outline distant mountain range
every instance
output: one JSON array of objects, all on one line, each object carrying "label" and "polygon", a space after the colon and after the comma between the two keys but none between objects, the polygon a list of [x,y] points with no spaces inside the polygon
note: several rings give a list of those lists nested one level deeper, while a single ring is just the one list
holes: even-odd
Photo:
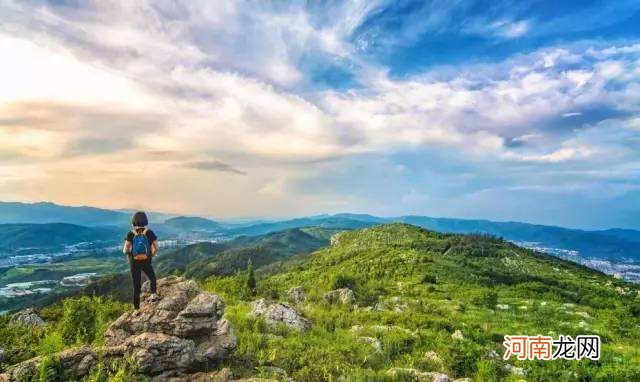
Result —
[{"label": "distant mountain range", "polygon": [[[0,224],[7,223],[64,223],[88,226],[100,226],[113,225],[117,226],[129,226],[131,214],[134,210],[112,210],[86,206],[64,206],[46,202],[31,203],[9,202],[0,202]],[[149,216],[151,220],[163,221],[176,215],[150,212]]]},{"label": "distant mountain range", "polygon": [[[541,247],[578,251],[582,257],[603,259],[640,261],[640,231],[628,229],[615,229],[591,231],[515,222],[496,222],[485,220],[476,220],[428,217],[424,216],[406,216],[385,218],[364,214],[350,214],[322,215],[283,220],[247,222],[241,224],[225,224],[200,217],[177,217],[165,214],[151,213],[150,217],[152,221],[152,226],[159,234],[170,235],[192,232],[199,233],[212,233],[229,238],[240,236],[257,236],[290,229],[316,227],[326,230],[343,230],[364,228],[379,224],[398,222],[407,223],[435,231],[453,233],[477,233],[498,236],[511,241],[522,242]],[[107,226],[128,227],[130,213],[89,207],[70,207],[47,203],[0,203],[0,223],[67,223],[90,227]],[[9,227],[0,226],[0,247],[6,247],[14,234]],[[57,229],[63,229],[63,226],[49,227],[52,237],[58,237]],[[123,234],[118,233],[118,241]]]}]

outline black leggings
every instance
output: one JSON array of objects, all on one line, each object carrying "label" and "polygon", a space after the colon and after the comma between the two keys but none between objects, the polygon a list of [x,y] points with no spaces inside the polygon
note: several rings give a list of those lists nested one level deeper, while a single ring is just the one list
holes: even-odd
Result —
[{"label": "black leggings", "polygon": [[151,263],[151,259],[143,261],[137,261],[131,258],[129,259],[131,272],[133,283],[133,300],[134,308],[138,310],[140,303],[141,281],[141,273],[144,272],[149,279],[150,285],[151,293],[156,293],[156,277]]}]

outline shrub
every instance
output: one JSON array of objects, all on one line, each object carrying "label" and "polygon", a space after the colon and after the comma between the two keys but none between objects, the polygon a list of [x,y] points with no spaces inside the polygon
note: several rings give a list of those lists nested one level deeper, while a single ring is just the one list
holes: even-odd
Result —
[{"label": "shrub", "polygon": [[63,371],[60,361],[56,357],[48,356],[44,356],[39,366],[38,375],[38,382],[55,382],[67,380],[63,376]]},{"label": "shrub", "polygon": [[473,303],[478,306],[483,306],[492,309],[495,307],[498,301],[498,294],[494,290],[491,290],[484,292],[479,296],[478,296],[473,299]]},{"label": "shrub", "polygon": [[335,289],[348,288],[354,290],[356,289],[356,279],[352,276],[341,274],[337,274],[332,278],[331,285],[331,289]]},{"label": "shrub", "polygon": [[84,296],[77,299],[68,299],[63,302],[63,316],[60,322],[60,329],[63,340],[65,344],[70,345],[77,343],[91,343],[95,339],[96,315],[96,307],[89,297]]},{"label": "shrub", "polygon": [[247,284],[246,284],[249,294],[253,297],[256,295],[257,291],[255,275],[255,273],[253,265],[251,259],[248,260],[247,269]]},{"label": "shrub", "polygon": [[473,380],[479,382],[490,382],[500,380],[502,379],[503,369],[499,363],[495,361],[489,360],[479,360],[476,364],[477,371]]},{"label": "shrub", "polygon": [[424,274],[421,279],[421,283],[426,284],[435,284],[437,283],[437,279],[436,276],[429,274]]},{"label": "shrub", "polygon": [[638,318],[640,318],[640,302],[633,302],[629,307],[629,311],[632,316]]}]

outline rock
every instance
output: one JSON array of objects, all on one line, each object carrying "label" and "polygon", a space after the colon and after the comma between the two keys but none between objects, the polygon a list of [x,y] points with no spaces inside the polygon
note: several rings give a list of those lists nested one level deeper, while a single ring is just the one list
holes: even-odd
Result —
[{"label": "rock", "polygon": [[310,325],[309,321],[303,317],[292,307],[286,304],[277,302],[269,303],[264,298],[251,302],[253,317],[264,316],[267,324],[271,326],[275,326],[280,323],[282,323],[294,329],[302,331],[309,329]]},{"label": "rock", "polygon": [[124,355],[130,358],[140,373],[147,375],[154,375],[169,371],[185,372],[194,366],[196,362],[195,346],[193,341],[180,338],[160,333],[142,333],[142,334],[128,338],[124,345],[128,348]]},{"label": "rock", "polygon": [[523,368],[517,367],[510,364],[506,364],[504,367],[505,370],[511,374],[518,376],[525,376],[525,373]]},{"label": "rock", "polygon": [[470,378],[458,378],[460,379],[455,379],[454,382],[472,382],[474,381]]},{"label": "rock", "polygon": [[486,353],[486,357],[492,359],[496,359],[496,360],[501,358],[497,351],[496,351],[492,349]]},{"label": "rock", "polygon": [[377,338],[371,337],[366,337],[362,336],[364,337],[358,337],[358,341],[366,343],[372,346],[373,347],[375,352],[377,353],[381,353],[382,351],[382,344]]},{"label": "rock", "polygon": [[463,340],[464,338],[464,337],[463,333],[459,330],[455,330],[453,334],[451,336],[452,339],[457,340]]},{"label": "rock", "polygon": [[[237,345],[236,338],[228,321],[221,318],[224,312],[224,303],[218,295],[201,291],[195,282],[178,277],[168,277],[158,281],[158,290],[161,296],[159,301],[153,302],[148,299],[149,291],[148,282],[143,285],[142,305],[138,313],[132,312],[125,313],[109,327],[105,334],[105,343],[110,347],[126,346],[125,355],[135,355],[140,367],[151,374],[174,369],[192,369],[195,365],[224,359]],[[160,365],[150,364],[145,360],[146,355],[137,343],[144,343],[161,351],[169,351],[180,359],[159,358],[164,361]]]},{"label": "rock", "polygon": [[5,360],[5,351],[4,349],[0,347],[0,363],[3,363]]},{"label": "rock", "polygon": [[355,298],[354,293],[351,289],[347,288],[342,288],[334,290],[328,292],[324,295],[324,299],[331,304],[352,304],[355,302]]},{"label": "rock", "polygon": [[34,358],[30,359],[9,367],[6,372],[0,379],[0,381],[14,382],[23,381],[28,381],[32,379],[32,377],[37,375],[39,368],[40,364],[42,360],[39,356]]},{"label": "rock", "polygon": [[191,374],[181,374],[173,372],[164,373],[156,376],[151,379],[151,382],[229,382],[233,380],[233,374],[227,367],[219,371],[207,372],[199,372]]},{"label": "rock", "polygon": [[[56,354],[55,357],[59,361],[61,368],[64,372],[67,379],[80,379],[88,374],[90,370],[98,361],[98,355],[89,347],[84,346],[76,348],[69,349]],[[0,380],[12,382],[17,381],[30,380],[39,373],[39,368],[43,360],[43,357],[36,357],[31,359],[9,367],[6,374]]]},{"label": "rock", "polygon": [[425,375],[426,375],[428,379],[429,377],[431,382],[450,382],[453,380],[447,375],[442,373],[434,372],[426,372]]},{"label": "rock", "polygon": [[510,306],[507,304],[497,304],[496,307],[497,309],[504,310],[509,310]]},{"label": "rock", "polygon": [[264,375],[270,378],[275,378],[274,380],[276,381],[293,382],[294,380],[288,376],[287,372],[283,369],[278,367],[268,366],[263,366],[265,367],[260,367],[261,375]]},{"label": "rock", "polygon": [[57,353],[63,370],[73,376],[81,377],[89,374],[91,369],[98,361],[98,356],[90,347],[84,346],[85,347],[73,348]]},{"label": "rock", "polygon": [[330,241],[330,245],[332,246],[336,246],[340,244],[340,240],[342,233],[340,232],[341,233],[337,233],[331,236]]},{"label": "rock", "polygon": [[442,359],[440,358],[436,352],[432,351],[426,351],[424,355],[424,359],[430,362],[438,364],[442,363]]},{"label": "rock", "polygon": [[394,378],[409,378],[416,381],[423,382],[452,382],[452,379],[447,375],[442,373],[432,372],[423,372],[419,370],[415,369],[407,368],[392,368],[387,371],[387,374]]},{"label": "rock", "polygon": [[306,299],[306,294],[304,288],[301,286],[291,288],[288,292],[289,298],[292,302],[296,304],[300,303]]},{"label": "rock", "polygon": [[41,327],[45,325],[45,323],[36,313],[33,309],[29,308],[18,312],[13,315],[10,320],[10,325],[20,325],[32,327]]}]

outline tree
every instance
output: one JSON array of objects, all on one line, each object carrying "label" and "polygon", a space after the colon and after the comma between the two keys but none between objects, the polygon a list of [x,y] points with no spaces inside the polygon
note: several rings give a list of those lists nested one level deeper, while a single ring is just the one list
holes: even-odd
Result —
[{"label": "tree", "polygon": [[247,270],[248,274],[247,281],[247,288],[251,295],[251,296],[255,296],[257,292],[256,289],[256,281],[254,272],[254,268],[251,259],[249,259],[247,265]]}]

